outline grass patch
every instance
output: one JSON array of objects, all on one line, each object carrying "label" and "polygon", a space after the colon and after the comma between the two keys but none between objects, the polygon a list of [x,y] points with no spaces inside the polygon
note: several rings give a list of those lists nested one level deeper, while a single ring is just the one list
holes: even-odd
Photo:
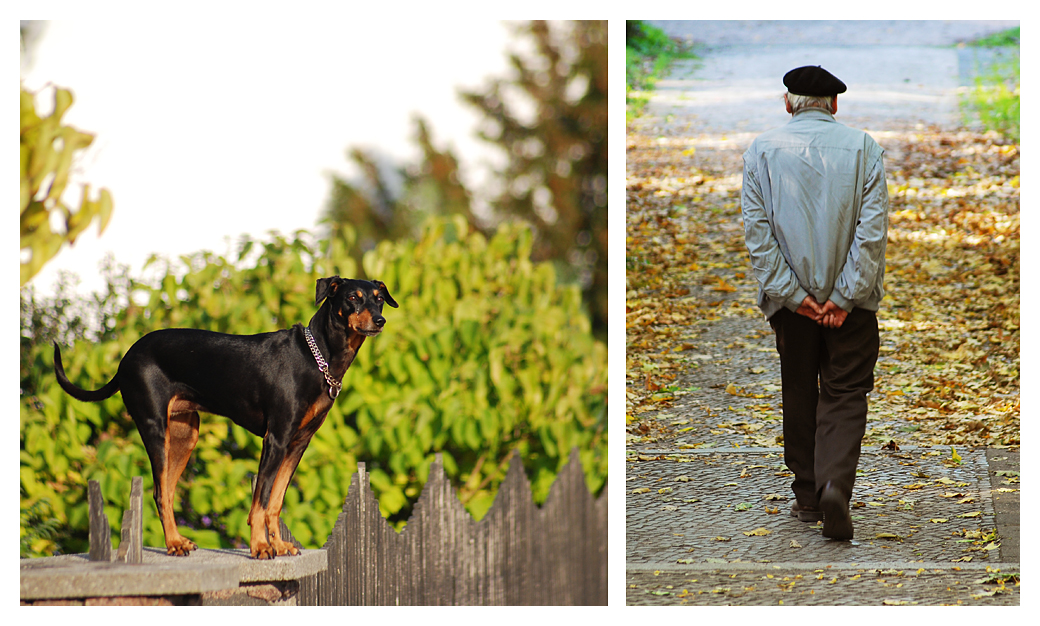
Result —
[{"label": "grass patch", "polygon": [[1020,47],[1020,27],[1015,27],[974,41],[969,44],[974,47]]},{"label": "grass patch", "polygon": [[688,48],[677,41],[670,38],[662,30],[640,20],[626,20],[626,119],[630,120],[639,114],[645,106],[656,81],[665,73],[673,60],[681,58],[696,58]]},{"label": "grass patch", "polygon": [[1012,52],[1007,59],[992,64],[975,78],[975,85],[969,89],[962,99],[961,106],[967,125],[979,123],[987,130],[994,130],[1017,143],[1020,139],[1020,28],[1014,28],[971,42],[973,47],[991,48],[996,47],[1011,48]]}]

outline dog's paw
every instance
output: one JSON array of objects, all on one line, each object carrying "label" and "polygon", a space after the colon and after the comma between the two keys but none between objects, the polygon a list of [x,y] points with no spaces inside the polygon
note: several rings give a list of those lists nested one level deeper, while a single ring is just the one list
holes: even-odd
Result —
[{"label": "dog's paw", "polygon": [[296,556],[300,553],[299,549],[291,543],[283,541],[273,542],[275,547],[275,551],[278,556],[286,556],[284,555]]},{"label": "dog's paw", "polygon": [[197,545],[193,542],[185,538],[181,537],[167,545],[167,554],[173,556],[188,556],[193,551],[197,549]]},{"label": "dog's paw", "polygon": [[274,547],[266,543],[262,543],[251,549],[251,554],[254,559],[275,559],[276,553]]}]

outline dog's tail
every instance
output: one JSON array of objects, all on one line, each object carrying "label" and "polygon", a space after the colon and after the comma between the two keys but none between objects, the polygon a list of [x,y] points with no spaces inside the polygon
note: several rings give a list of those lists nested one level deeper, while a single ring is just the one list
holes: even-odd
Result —
[{"label": "dog's tail", "polygon": [[113,379],[100,389],[93,391],[85,390],[78,387],[69,381],[64,370],[58,345],[56,341],[54,344],[54,365],[56,377],[59,384],[64,391],[78,400],[96,402],[112,396],[115,392],[119,390],[118,373]]}]

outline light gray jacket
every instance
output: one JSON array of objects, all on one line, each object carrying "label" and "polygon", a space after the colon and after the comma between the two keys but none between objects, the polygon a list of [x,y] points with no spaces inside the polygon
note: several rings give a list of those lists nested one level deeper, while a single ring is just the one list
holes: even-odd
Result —
[{"label": "light gray jacket", "polygon": [[821,304],[829,299],[848,312],[856,307],[876,311],[882,298],[889,202],[881,148],[869,135],[836,122],[831,114],[823,109],[808,109],[795,114],[786,125],[760,134],[744,154],[742,209],[746,240],[755,276],[759,284],[758,305],[768,319],[782,307],[795,311],[809,293]]}]

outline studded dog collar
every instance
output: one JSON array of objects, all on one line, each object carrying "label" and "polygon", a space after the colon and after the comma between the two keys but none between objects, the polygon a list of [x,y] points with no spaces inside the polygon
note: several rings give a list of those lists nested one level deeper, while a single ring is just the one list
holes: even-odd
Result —
[{"label": "studded dog collar", "polygon": [[339,394],[343,383],[335,381],[330,375],[328,363],[324,359],[319,350],[312,334],[308,328],[304,327],[305,338],[310,349],[317,363],[319,370],[323,373],[326,380],[330,387],[328,391],[331,398],[335,399]]}]

